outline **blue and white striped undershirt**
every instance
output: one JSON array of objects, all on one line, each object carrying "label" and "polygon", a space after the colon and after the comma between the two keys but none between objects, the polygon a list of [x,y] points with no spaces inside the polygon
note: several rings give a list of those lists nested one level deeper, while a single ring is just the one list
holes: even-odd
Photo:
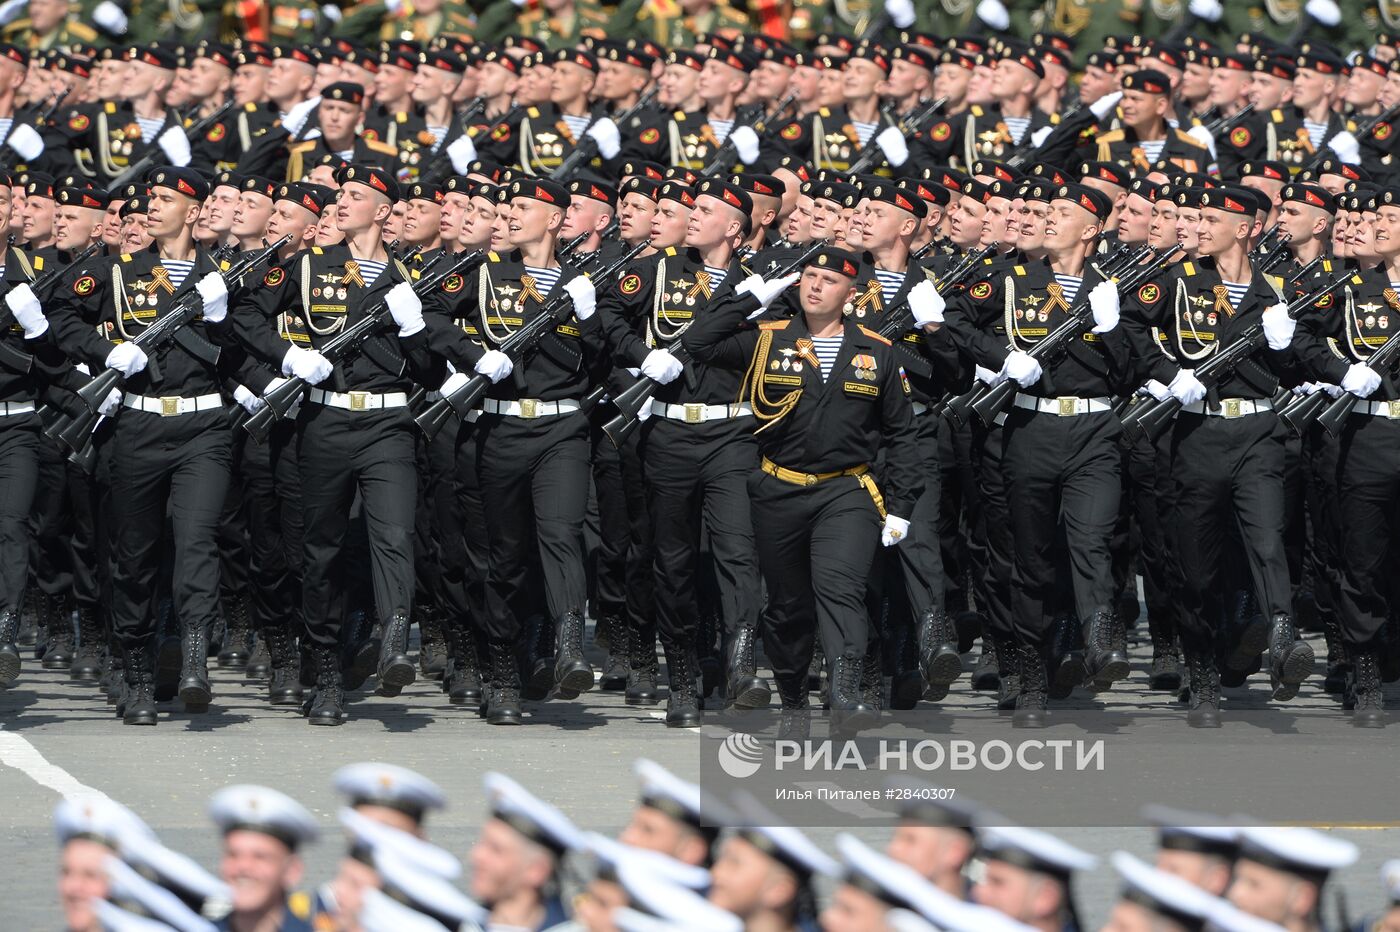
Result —
[{"label": "blue and white striped undershirt", "polygon": [[709,284],[712,293],[721,286],[727,276],[727,269],[705,265],[704,267],[709,276]]},{"label": "blue and white striped undershirt", "polygon": [[864,147],[874,135],[879,125],[878,122],[865,122],[853,121],[852,124],[856,132],[858,141],[860,146]]},{"label": "blue and white striped undershirt", "polygon": [[579,116],[564,114],[562,119],[569,129],[575,140],[578,140],[589,125],[591,121],[591,116],[587,115],[583,115]]},{"label": "blue and white striped undershirt", "polygon": [[532,267],[527,265],[524,270],[534,281],[540,296],[547,296],[559,280],[562,270],[558,267],[545,269],[547,268]]},{"label": "blue and white striped undershirt", "polygon": [[372,287],[387,266],[387,262],[364,259],[355,259],[367,289]]},{"label": "blue and white striped undershirt", "polygon": [[1308,133],[1311,144],[1314,150],[1320,149],[1323,143],[1326,133],[1327,127],[1327,123],[1323,122],[1321,123],[1305,120],[1304,125]]},{"label": "blue and white striped undershirt", "polygon": [[1082,277],[1068,275],[1055,272],[1054,277],[1061,287],[1063,296],[1067,304],[1072,304],[1076,298],[1082,282]]},{"label": "blue and white striped undershirt", "polygon": [[1235,283],[1222,280],[1222,284],[1226,287],[1232,308],[1237,310],[1249,287],[1249,283]]},{"label": "blue and white striped undershirt", "polygon": [[733,119],[725,120],[710,118],[708,121],[715,135],[719,142],[723,143],[732,130],[735,122]]},{"label": "blue and white striped undershirt", "polygon": [[165,119],[150,119],[137,116],[135,119],[139,126],[141,131],[143,143],[150,143],[165,124]]},{"label": "blue and white striped undershirt", "polygon": [[843,343],[844,335],[839,335],[832,337],[813,337],[814,351],[818,359],[820,372],[824,381],[830,377]]},{"label": "blue and white striped undershirt", "polygon": [[181,260],[161,259],[160,264],[168,271],[171,284],[178,289],[186,279],[193,268],[194,264],[193,260]]},{"label": "blue and white striped undershirt", "polygon": [[0,141],[7,140],[14,123],[13,118],[0,118]]},{"label": "blue and white striped undershirt", "polygon": [[1029,129],[1031,122],[1031,117],[1013,117],[1003,115],[1002,120],[1010,133],[1014,142],[1019,145]]},{"label": "blue and white striped undershirt", "polygon": [[897,271],[888,271],[876,268],[875,272],[876,278],[880,282],[884,299],[888,301],[897,293],[905,278],[905,273]]},{"label": "blue and white striped undershirt", "polygon": [[434,142],[431,148],[436,151],[444,140],[449,130],[448,126],[437,126],[427,125],[427,130],[434,138]]},{"label": "blue and white striped undershirt", "polygon": [[1148,164],[1151,165],[1155,164],[1159,161],[1161,154],[1165,147],[1166,141],[1164,138],[1163,140],[1149,141],[1140,140],[1138,145],[1142,148]]}]

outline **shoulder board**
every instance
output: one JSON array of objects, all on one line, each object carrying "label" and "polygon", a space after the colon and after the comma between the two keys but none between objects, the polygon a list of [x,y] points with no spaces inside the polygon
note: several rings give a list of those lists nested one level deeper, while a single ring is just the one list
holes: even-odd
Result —
[{"label": "shoulder board", "polygon": [[527,109],[527,115],[532,118],[538,118],[540,115],[540,110],[536,107],[532,106]]},{"label": "shoulder board", "polygon": [[488,261],[495,262],[501,262],[501,256],[497,253],[493,251],[488,252]]},{"label": "shoulder board", "polygon": [[1322,267],[1323,271],[1329,272],[1333,271],[1333,264],[1330,259],[1324,259],[1322,263]]},{"label": "shoulder board", "polygon": [[1184,131],[1177,129],[1175,133],[1177,140],[1194,148],[1203,149],[1207,148],[1202,142]]},{"label": "shoulder board", "polygon": [[682,121],[686,119],[686,113],[682,110],[676,110],[673,114],[674,118],[678,121]]},{"label": "shoulder board", "polygon": [[311,140],[298,143],[290,147],[289,151],[299,153],[306,152],[312,149],[316,146],[317,140]]},{"label": "shoulder board", "polygon": [[678,248],[674,246],[665,248],[664,254],[669,257],[674,256],[678,254]]},{"label": "shoulder board", "polygon": [[1025,276],[1026,272],[1025,267],[1021,265],[1017,265],[1013,267],[1013,268],[1016,275],[1021,276]]},{"label": "shoulder board", "polygon": [[1284,112],[1280,109],[1273,109],[1270,113],[1270,117],[1274,123],[1281,123],[1285,118]]},{"label": "shoulder board", "polygon": [[761,321],[757,324],[760,330],[775,331],[784,329],[792,322],[789,320],[777,320],[773,321]]},{"label": "shoulder board", "polygon": [[600,9],[592,7],[585,7],[579,11],[579,15],[586,19],[596,22],[605,22],[608,18],[606,14]]},{"label": "shoulder board", "polygon": [[831,115],[831,111],[825,107],[821,107],[818,111],[819,115],[823,117],[828,117]]},{"label": "shoulder board", "polygon": [[366,146],[375,151],[387,154],[397,155],[398,151],[396,146],[392,145],[376,140],[368,139],[364,139]]},{"label": "shoulder board", "polygon": [[225,259],[226,260],[220,260],[219,267],[221,271],[226,271],[230,268],[231,264],[229,260]]},{"label": "shoulder board", "polygon": [[1049,123],[1052,125],[1057,125],[1061,122],[1061,118],[1059,113],[1053,113],[1049,115]]},{"label": "shoulder board", "polygon": [[74,36],[86,42],[94,42],[97,38],[97,34],[96,30],[81,21],[72,20],[66,23],[66,29],[69,35]]},{"label": "shoulder board", "polygon": [[994,264],[995,260],[993,257],[989,257],[982,260],[982,264],[986,266],[990,266]]},{"label": "shoulder board", "polygon": [[1196,268],[1192,262],[1187,261],[1182,263],[1182,268],[1183,274],[1187,277],[1193,277],[1196,273]]},{"label": "shoulder board", "polygon": [[120,262],[128,263],[132,261],[132,255],[128,253],[124,253],[120,255]]},{"label": "shoulder board", "polygon": [[44,260],[42,256],[35,256],[32,261],[32,265],[33,269],[41,271],[44,267]]},{"label": "shoulder board", "polygon": [[104,105],[104,109],[106,113],[110,114],[114,114],[116,110],[116,105],[112,102],[106,102]]},{"label": "shoulder board", "polygon": [[865,335],[886,346],[892,346],[892,342],[878,333],[869,329],[862,325],[858,325],[858,329]]},{"label": "shoulder board", "polygon": [[247,113],[256,112],[258,108],[258,103],[251,101],[244,104],[243,108]]},{"label": "shoulder board", "polygon": [[979,105],[974,104],[970,107],[970,111],[973,116],[978,117],[985,115],[984,109]]},{"label": "shoulder board", "polygon": [[406,122],[408,118],[408,114],[405,112],[398,112],[395,116],[395,121],[402,124]]},{"label": "shoulder board", "polygon": [[1124,130],[1120,129],[1115,129],[1098,135],[1097,138],[1100,143],[1111,143],[1119,141],[1125,138]]},{"label": "shoulder board", "polygon": [[322,255],[324,252],[324,248],[320,247],[313,246],[311,251],[315,255]]},{"label": "shoulder board", "polygon": [[290,895],[287,900],[287,906],[289,911],[299,919],[306,920],[310,917],[311,903],[310,896],[305,892],[299,891]]}]

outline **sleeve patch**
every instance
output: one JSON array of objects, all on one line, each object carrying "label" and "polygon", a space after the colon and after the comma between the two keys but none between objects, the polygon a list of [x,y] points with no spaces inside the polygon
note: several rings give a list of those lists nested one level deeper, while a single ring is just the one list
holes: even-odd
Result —
[{"label": "sleeve patch", "polygon": [[76,280],[73,287],[76,295],[83,296],[89,295],[94,290],[96,283],[94,278],[90,276],[83,276]]},{"label": "sleeve patch", "polygon": [[780,135],[783,139],[792,140],[800,138],[802,134],[802,130],[800,125],[796,123],[791,123],[785,127],[780,131]]},{"label": "sleeve patch", "polygon": [[1238,148],[1248,145],[1252,138],[1252,134],[1248,127],[1238,127],[1232,131],[1229,138],[1232,145]]},{"label": "sleeve patch", "polygon": [[90,124],[89,118],[83,114],[79,114],[72,117],[69,121],[68,125],[70,129],[77,131],[82,131],[88,128]]},{"label": "sleeve patch", "polygon": [[463,289],[465,282],[463,278],[460,274],[452,274],[443,283],[442,287],[445,292],[455,294]]},{"label": "sleeve patch", "polygon": [[285,273],[283,269],[279,267],[274,267],[267,272],[264,278],[264,285],[271,287],[277,287],[282,283],[285,277]]},{"label": "sleeve patch", "polygon": [[211,142],[218,142],[224,139],[226,135],[226,128],[222,123],[218,123],[209,129],[206,135],[206,139]]},{"label": "sleeve patch", "polygon": [[648,145],[656,143],[660,138],[660,134],[659,130],[653,127],[644,130],[639,137],[641,142]]},{"label": "sleeve patch", "polygon": [[1149,283],[1142,286],[1138,292],[1138,298],[1145,304],[1154,304],[1160,299],[1161,295],[1160,288],[1155,284]]},{"label": "sleeve patch", "polygon": [[623,294],[631,295],[637,292],[641,286],[641,278],[636,274],[630,274],[622,280],[619,287]]},{"label": "sleeve patch", "polygon": [[969,293],[972,298],[979,300],[983,300],[989,297],[992,292],[992,284],[986,280],[973,285],[969,290]]}]

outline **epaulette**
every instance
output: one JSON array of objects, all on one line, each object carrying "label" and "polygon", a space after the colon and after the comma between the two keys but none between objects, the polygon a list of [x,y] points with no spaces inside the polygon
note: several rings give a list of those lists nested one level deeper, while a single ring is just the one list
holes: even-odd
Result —
[{"label": "epaulette", "polygon": [[289,152],[295,152],[299,153],[306,152],[312,149],[316,146],[317,140],[310,140],[298,143],[290,147]]},{"label": "epaulette", "polygon": [[104,109],[106,113],[110,114],[114,114],[117,108],[115,103],[109,101],[104,104]]},{"label": "epaulette", "polygon": [[1049,115],[1049,121],[1051,125],[1057,125],[1061,122],[1061,118],[1058,112]]},{"label": "epaulette", "polygon": [[227,271],[230,267],[230,262],[226,259],[220,260],[219,265],[220,271]]},{"label": "epaulette", "polygon": [[80,21],[72,20],[66,23],[66,29],[69,34],[78,38],[85,42],[95,42],[98,36],[97,31],[87,24]]},{"label": "epaulette", "polygon": [[407,122],[408,117],[408,113],[400,111],[395,116],[395,121],[401,124]]},{"label": "epaulette", "polygon": [[258,103],[251,101],[244,104],[243,109],[247,112],[251,113],[256,112],[258,108]]},{"label": "epaulette", "polygon": [[1273,109],[1270,113],[1270,117],[1274,123],[1282,123],[1285,118],[1284,112],[1280,109]]},{"label": "epaulette", "polygon": [[363,141],[371,150],[396,156],[398,155],[398,151],[397,147],[377,140],[373,140],[365,138]]},{"label": "epaulette", "polygon": [[1186,277],[1193,277],[1196,273],[1196,269],[1193,263],[1189,261],[1184,261],[1181,266],[1183,275]]},{"label": "epaulette", "polygon": [[985,115],[985,110],[979,105],[975,104],[970,107],[971,114],[976,117],[980,117]]},{"label": "epaulette", "polygon": [[1125,138],[1125,132],[1121,129],[1113,129],[1098,136],[1098,143],[1111,143],[1119,141]]},{"label": "epaulette", "polygon": [[674,118],[678,121],[682,121],[686,118],[686,114],[683,110],[678,110],[673,113]]},{"label": "epaulette", "polygon": [[500,262],[501,258],[499,254],[491,250],[488,254],[488,261],[493,262]]},{"label": "epaulette", "polygon": [[819,115],[823,117],[828,117],[832,114],[828,107],[820,107],[818,111]]},{"label": "epaulette", "polygon": [[44,260],[42,256],[36,256],[32,259],[32,267],[38,271],[42,271],[44,264]]},{"label": "epaulette", "polygon": [[589,6],[578,9],[578,14],[582,17],[597,22],[607,22],[608,16],[599,8]]},{"label": "epaulette", "polygon": [[290,895],[287,899],[287,907],[290,912],[299,919],[306,920],[310,918],[311,902],[310,895],[303,891],[299,891]]},{"label": "epaulette", "polygon": [[1178,140],[1185,144],[1197,149],[1207,149],[1204,143],[1184,131],[1177,129],[1175,132]]},{"label": "epaulette", "polygon": [[1328,272],[1333,271],[1333,262],[1329,259],[1323,259],[1321,267],[1323,271]]},{"label": "epaulette", "polygon": [[792,321],[784,318],[784,320],[762,321],[758,323],[759,330],[774,331],[785,329]]},{"label": "epaulette", "polygon": [[120,261],[127,263],[131,262],[133,257],[131,253],[124,253],[120,255]]},{"label": "epaulette", "polygon": [[317,246],[313,246],[311,250],[314,255],[320,255],[324,254],[324,248]]},{"label": "epaulette", "polygon": [[664,255],[668,257],[677,255],[678,251],[677,247],[673,246],[667,247],[664,251]]},{"label": "epaulette", "polygon": [[527,116],[534,118],[538,118],[540,115],[540,110],[536,107],[532,106],[527,109]]},{"label": "epaulette", "polygon": [[875,331],[869,329],[862,325],[857,325],[859,330],[865,335],[886,346],[892,346],[892,342]]},{"label": "epaulette", "polygon": [[1016,275],[1023,277],[1026,275],[1026,270],[1024,266],[1020,265],[1014,265],[1013,269]]}]

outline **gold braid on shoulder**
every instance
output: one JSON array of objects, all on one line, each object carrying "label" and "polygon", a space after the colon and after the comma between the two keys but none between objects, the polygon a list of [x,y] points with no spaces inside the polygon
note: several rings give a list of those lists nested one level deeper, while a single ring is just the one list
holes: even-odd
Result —
[{"label": "gold braid on shoulder", "polygon": [[764,329],[760,334],[750,366],[741,383],[739,401],[743,401],[746,387],[756,419],[763,425],[754,430],[756,434],[775,424],[796,406],[802,393],[802,388],[796,388],[775,402],[766,397],[763,387],[763,379],[771,349],[773,333]]}]

